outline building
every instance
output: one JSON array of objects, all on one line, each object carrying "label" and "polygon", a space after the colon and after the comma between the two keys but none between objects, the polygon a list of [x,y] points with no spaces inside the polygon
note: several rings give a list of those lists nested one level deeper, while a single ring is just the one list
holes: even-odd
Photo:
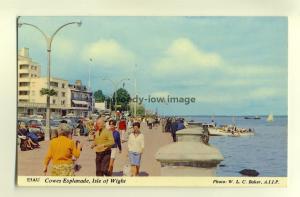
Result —
[{"label": "building", "polygon": [[82,85],[82,84],[81,80],[76,80],[75,84],[69,84],[70,93],[71,97],[71,108],[70,112],[77,116],[82,116],[86,117],[86,116],[90,115],[93,110],[94,106],[93,95],[92,91],[89,91],[86,86]]},{"label": "building", "polygon": [[39,78],[41,73],[40,69],[40,65],[32,60],[29,55],[29,49],[27,48],[23,48],[19,50],[18,57],[18,70],[17,68],[18,74],[17,80],[18,100],[18,115],[30,115],[34,114],[34,109],[37,108],[42,107],[42,105],[36,104],[31,102],[31,80],[34,79]]},{"label": "building", "polygon": [[[17,102],[19,116],[35,115],[39,115],[46,116],[46,111],[47,95],[41,95],[40,91],[44,88],[47,89],[47,77],[41,77],[41,72],[40,65],[32,60],[29,55],[29,48],[23,48],[19,50],[18,59],[18,104]],[[80,80],[77,80],[75,85],[69,84],[67,80],[52,77],[50,80],[50,88],[56,91],[57,95],[50,97],[50,102],[51,116],[54,117],[60,116],[64,116],[71,113],[78,116],[87,116],[89,112],[93,110],[94,103],[92,96],[92,92],[87,90],[86,86],[82,85]]]},{"label": "building", "polygon": [[32,60],[29,56],[29,49],[27,48],[23,48],[19,50],[18,59],[18,77],[17,81],[18,85],[18,102],[30,102],[30,95],[31,79],[37,78],[40,77],[40,65]]},{"label": "building", "polygon": [[97,112],[107,111],[108,109],[106,107],[107,103],[106,105],[106,102],[95,102],[94,106],[95,104],[94,110],[99,111]]},{"label": "building", "polygon": [[[68,81],[66,80],[55,78],[50,78],[50,88],[55,90],[57,94],[58,95],[52,96],[50,98],[50,102],[51,116],[53,117],[66,115],[71,106],[70,101],[70,91],[68,85]],[[40,91],[44,88],[47,88],[47,77],[41,77],[43,78],[39,78],[31,79],[30,92],[30,99],[28,104],[24,106],[27,107],[27,112],[29,109],[29,115],[34,114],[46,115],[46,106],[47,96],[45,95],[41,95]]]}]

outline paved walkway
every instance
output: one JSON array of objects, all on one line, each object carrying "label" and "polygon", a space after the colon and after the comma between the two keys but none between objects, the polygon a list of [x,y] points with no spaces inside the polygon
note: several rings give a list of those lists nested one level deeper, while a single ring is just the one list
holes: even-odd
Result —
[{"label": "paved walkway", "polygon": [[[141,130],[145,137],[145,150],[142,156],[140,172],[140,176],[160,176],[160,163],[155,160],[155,154],[159,148],[163,146],[172,142],[172,139],[170,133],[162,133],[162,127],[160,126],[155,127],[151,130],[147,128],[145,124],[141,124]],[[40,149],[36,149],[29,151],[20,151],[18,146],[17,165],[17,175],[22,176],[40,176],[44,174],[42,173],[43,167],[43,162],[48,146],[49,141],[44,141],[40,143],[41,147]],[[81,166],[83,167],[75,174],[78,176],[95,176],[95,154],[90,147],[91,142],[88,142],[87,137],[80,136],[80,137],[75,136],[73,140],[79,140],[82,142],[83,148],[80,158],[75,162]],[[124,166],[128,160],[126,156],[127,150],[127,144],[125,141],[122,145],[123,150],[121,154],[117,152],[117,156],[114,167],[114,176],[122,176],[122,172]],[[47,170],[50,171],[50,165]]]}]

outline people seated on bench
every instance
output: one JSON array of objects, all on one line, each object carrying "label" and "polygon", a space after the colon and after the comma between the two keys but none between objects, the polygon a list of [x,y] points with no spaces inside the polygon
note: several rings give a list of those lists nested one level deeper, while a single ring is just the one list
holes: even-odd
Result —
[{"label": "people seated on bench", "polygon": [[22,151],[31,150],[35,148],[39,148],[40,147],[38,143],[34,142],[29,136],[31,135],[27,135],[30,133],[26,127],[25,123],[23,121],[19,126],[19,128],[17,132],[18,136],[18,137],[20,140],[20,148]]}]

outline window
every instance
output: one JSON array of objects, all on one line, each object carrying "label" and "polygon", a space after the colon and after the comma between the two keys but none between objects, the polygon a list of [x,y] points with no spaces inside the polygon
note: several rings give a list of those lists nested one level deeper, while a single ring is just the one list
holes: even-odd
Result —
[{"label": "window", "polygon": [[65,105],[65,100],[62,100],[61,103],[61,105]]},{"label": "window", "polygon": [[19,85],[20,87],[24,87],[25,85],[25,87],[30,85],[30,82],[20,82]]},{"label": "window", "polygon": [[51,85],[49,86],[58,87],[58,82],[55,82],[51,81],[50,84]]},{"label": "window", "polygon": [[29,77],[29,74],[27,73],[21,73],[20,76],[20,78],[25,78]]},{"label": "window", "polygon": [[52,101],[52,104],[55,104],[56,102],[56,100],[54,98]]},{"label": "window", "polygon": [[62,88],[65,88],[65,84],[63,82],[62,84]]},{"label": "window", "polygon": [[20,69],[28,69],[29,67],[29,65],[25,64],[21,64],[20,67]]},{"label": "window", "polygon": [[65,92],[61,92],[62,97],[65,97]]},{"label": "window", "polygon": [[19,95],[29,95],[29,91],[19,91]]}]

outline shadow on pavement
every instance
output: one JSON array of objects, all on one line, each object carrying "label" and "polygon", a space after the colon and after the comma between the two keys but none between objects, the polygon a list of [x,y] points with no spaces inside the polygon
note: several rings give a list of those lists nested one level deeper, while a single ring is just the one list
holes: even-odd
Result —
[{"label": "shadow on pavement", "polygon": [[[123,176],[123,172],[121,171],[117,172],[113,172],[112,176]],[[144,172],[140,172],[139,175],[140,176],[149,176],[149,174],[148,173],[143,171]]]}]

